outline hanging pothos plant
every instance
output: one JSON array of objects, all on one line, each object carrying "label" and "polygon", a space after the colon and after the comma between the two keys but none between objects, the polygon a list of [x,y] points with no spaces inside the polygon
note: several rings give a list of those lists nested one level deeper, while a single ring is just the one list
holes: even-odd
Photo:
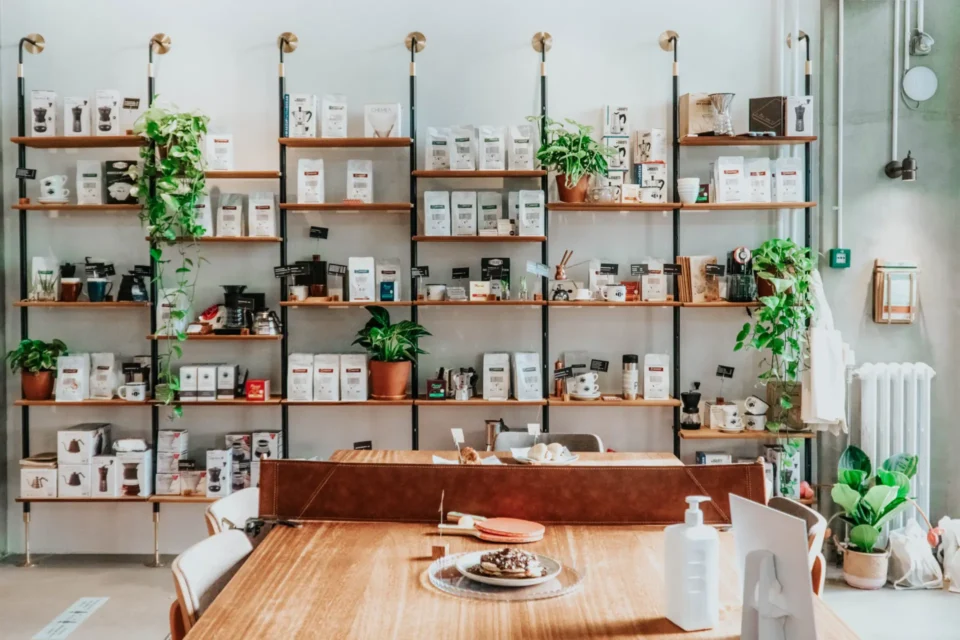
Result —
[{"label": "hanging pothos plant", "polygon": [[787,413],[793,408],[793,399],[796,395],[808,356],[807,325],[813,310],[810,289],[810,280],[814,265],[809,249],[800,246],[788,239],[770,239],[753,252],[753,268],[757,278],[760,307],[755,314],[753,323],[745,323],[737,336],[734,352],[746,347],[770,353],[761,361],[762,371],[757,375],[760,382],[774,386],[779,394],[771,418],[767,423],[769,431],[778,431],[785,425]]},{"label": "hanging pothos plant", "polygon": [[[193,302],[195,285],[201,263],[205,261],[198,252],[195,259],[187,256],[188,244],[182,241],[202,236],[206,230],[197,220],[195,204],[205,191],[205,164],[201,145],[210,118],[197,112],[188,113],[158,106],[156,99],[134,124],[134,134],[144,137],[147,143],[140,147],[141,166],[131,168],[130,175],[135,178],[134,197],[143,197],[143,208],[140,215],[151,244],[150,254],[154,262],[154,279],[163,300],[155,300],[154,304],[168,303],[171,307],[169,326],[157,326],[157,335],[170,335],[165,351],[159,356],[158,381],[155,398],[165,404],[173,403],[180,381],[172,372],[172,359],[182,357],[181,343],[187,336],[180,329]],[[165,286],[164,278],[169,266],[174,267],[175,287]],[[166,247],[175,248],[178,256],[176,265],[164,251]],[[175,406],[173,415],[180,416],[183,408]]]}]

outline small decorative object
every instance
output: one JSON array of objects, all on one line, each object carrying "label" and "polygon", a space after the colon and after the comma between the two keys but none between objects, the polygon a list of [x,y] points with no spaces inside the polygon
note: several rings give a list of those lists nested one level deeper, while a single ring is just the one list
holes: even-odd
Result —
[{"label": "small decorative object", "polygon": [[902,261],[888,261],[877,259],[874,268],[874,309],[873,316],[874,322],[882,324],[910,324],[915,321],[918,308],[919,266],[916,262]]},{"label": "small decorative object", "polygon": [[432,552],[431,556],[433,560],[437,560],[444,557],[449,554],[449,544],[436,544],[432,546]]},{"label": "small decorative object", "polygon": [[715,111],[714,122],[714,135],[721,136],[731,136],[735,135],[730,112],[731,103],[736,94],[730,93],[714,93],[708,95]]},{"label": "small decorative object", "polygon": [[556,270],[554,278],[556,280],[566,280],[567,278],[565,268],[571,258],[572,258],[573,252],[572,250],[566,250],[563,255],[561,262],[556,266]]},{"label": "small decorative object", "polygon": [[559,198],[563,202],[579,203],[586,201],[588,184],[590,175],[602,178],[608,171],[608,158],[616,154],[614,150],[594,140],[590,134],[593,128],[568,119],[564,121],[576,129],[570,131],[564,124],[545,117],[529,116],[528,121],[539,123],[545,141],[536,154],[542,168],[556,172]]},{"label": "small decorative object", "polygon": [[19,344],[17,348],[6,355],[6,359],[9,363],[13,373],[21,372],[22,389],[24,400],[47,400],[51,397],[54,386],[54,373],[57,367],[57,357],[68,353],[67,346],[57,338],[48,343],[40,340],[23,339]]},{"label": "small decorative object", "polygon": [[401,399],[405,397],[411,370],[411,363],[417,359],[418,355],[428,353],[418,346],[418,340],[423,337],[432,335],[420,324],[405,319],[392,325],[389,313],[384,307],[372,306],[367,308],[372,317],[358,333],[352,344],[362,346],[371,356],[370,369],[371,396],[375,399]]}]

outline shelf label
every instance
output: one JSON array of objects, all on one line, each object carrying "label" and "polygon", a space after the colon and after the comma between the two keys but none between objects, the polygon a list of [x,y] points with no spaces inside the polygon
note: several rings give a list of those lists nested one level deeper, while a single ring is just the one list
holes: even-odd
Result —
[{"label": "shelf label", "polygon": [[241,295],[237,296],[236,301],[238,308],[248,310],[252,312],[255,310],[255,302],[253,298],[246,296]]},{"label": "shelf label", "polygon": [[295,265],[279,266],[275,266],[274,269],[275,278],[282,278],[290,276],[304,276],[310,273],[309,265],[301,264],[293,264]]},{"label": "shelf label", "polygon": [[527,432],[529,435],[538,436],[541,432],[541,425],[538,423],[527,423]]},{"label": "shelf label", "polygon": [[372,441],[368,440],[369,441],[362,441],[354,442],[353,447],[354,450],[372,450]]},{"label": "shelf label", "polygon": [[734,367],[729,366],[719,365],[717,368],[716,376],[723,378],[733,378],[734,374]]},{"label": "shelf label", "polygon": [[327,274],[335,276],[344,276],[347,272],[347,266],[334,263],[328,263]]},{"label": "shelf label", "polygon": [[720,276],[724,276],[726,270],[725,265],[715,264],[708,264],[704,266],[705,270],[705,274],[709,275]]},{"label": "shelf label", "polygon": [[600,263],[599,274],[610,275],[618,275],[619,269],[619,265],[615,263]]},{"label": "shelf label", "polygon": [[454,280],[469,279],[469,267],[457,267],[452,269],[452,277]]},{"label": "shelf label", "polygon": [[133,270],[135,275],[150,277],[152,276],[152,270],[151,266],[147,265],[135,265]]},{"label": "shelf label", "polygon": [[27,179],[32,180],[36,179],[36,175],[37,173],[36,169],[22,168],[16,168],[16,179]]},{"label": "shelf label", "polygon": [[549,278],[551,274],[549,265],[529,260],[526,260],[526,272],[532,274],[545,278]]},{"label": "shelf label", "polygon": [[309,232],[309,237],[319,239],[327,239],[329,235],[329,229],[325,227],[311,226]]},{"label": "shelf label", "polygon": [[649,275],[649,268],[647,264],[630,264],[630,272],[631,276],[642,276]]},{"label": "shelf label", "polygon": [[554,370],[554,380],[560,380],[568,378],[575,376],[574,375],[573,367],[562,367]]},{"label": "shelf label", "polygon": [[596,359],[591,359],[590,368],[591,371],[602,372],[609,372],[609,361]]},{"label": "shelf label", "polygon": [[429,277],[429,266],[416,266],[411,268],[411,276],[415,278],[420,277]]},{"label": "shelf label", "polygon": [[140,98],[123,98],[123,109],[132,109],[134,110],[139,109],[140,105]]},{"label": "shelf label", "polygon": [[464,434],[462,428],[452,428],[451,431],[452,436],[457,447],[459,449],[460,444],[464,443]]},{"label": "shelf label", "polygon": [[663,268],[663,273],[666,275],[678,275],[682,272],[679,264],[669,263],[664,263]]}]

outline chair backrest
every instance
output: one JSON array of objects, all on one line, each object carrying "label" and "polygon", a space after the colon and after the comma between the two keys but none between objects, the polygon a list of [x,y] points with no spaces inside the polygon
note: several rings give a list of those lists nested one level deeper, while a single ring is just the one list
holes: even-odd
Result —
[{"label": "chair backrest", "polygon": [[230,530],[205,539],[194,545],[178,556],[171,566],[185,631],[189,631],[195,623],[233,576],[253,549],[252,544],[243,531]]},{"label": "chair backrest", "polygon": [[811,570],[818,555],[821,554],[826,531],[827,521],[822,515],[813,509],[792,499],[781,497],[772,497],[768,502],[769,507],[798,518],[806,522],[808,541],[808,562]]},{"label": "chair backrest", "polygon": [[498,433],[494,443],[494,451],[508,452],[513,448],[520,448],[529,447],[534,444],[534,436],[526,432],[514,431]]},{"label": "chair backrest", "polygon": [[179,600],[174,600],[171,604],[169,612],[170,640],[182,640],[186,637],[186,632],[184,620]]},{"label": "chair backrest", "polygon": [[494,451],[509,451],[513,448],[531,447],[535,441],[547,444],[558,443],[566,447],[572,452],[603,452],[603,447],[600,438],[593,434],[543,434],[538,437],[533,436],[525,432],[515,431],[502,432],[497,435],[494,445]]},{"label": "chair backrest", "polygon": [[234,528],[243,529],[246,522],[249,518],[256,518],[259,514],[259,489],[252,487],[238,491],[218,500],[207,507],[205,517],[209,535],[213,535]]}]

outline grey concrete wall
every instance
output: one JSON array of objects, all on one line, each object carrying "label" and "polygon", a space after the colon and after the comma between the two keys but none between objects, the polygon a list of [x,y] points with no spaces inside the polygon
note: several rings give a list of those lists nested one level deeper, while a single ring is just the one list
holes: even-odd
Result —
[{"label": "grey concrete wall", "polygon": [[[899,146],[901,159],[910,149],[920,164],[917,182],[890,181],[881,170],[890,157],[894,2],[890,0],[845,0],[844,177],[843,212],[845,246],[852,250],[852,266],[846,270],[830,270],[827,259],[820,260],[826,288],[838,327],[857,355],[858,362],[926,362],[936,370],[933,388],[931,516],[960,515],[960,474],[953,462],[960,451],[960,434],[953,409],[957,400],[960,347],[955,326],[960,316],[960,296],[951,281],[960,266],[956,248],[960,235],[958,211],[960,156],[956,145],[960,131],[960,39],[960,1],[927,0],[925,28],[937,41],[932,56],[912,58],[911,64],[929,66],[940,76],[937,94],[914,112],[899,102]],[[822,1],[822,66],[821,72],[823,103],[820,250],[826,256],[835,243],[837,116],[837,0]],[[922,312],[914,325],[884,326],[872,322],[872,267],[875,258],[920,260],[922,270],[920,292]],[[833,480],[839,443],[821,456],[822,482]],[[859,437],[856,418],[852,435],[855,444]]]}]

